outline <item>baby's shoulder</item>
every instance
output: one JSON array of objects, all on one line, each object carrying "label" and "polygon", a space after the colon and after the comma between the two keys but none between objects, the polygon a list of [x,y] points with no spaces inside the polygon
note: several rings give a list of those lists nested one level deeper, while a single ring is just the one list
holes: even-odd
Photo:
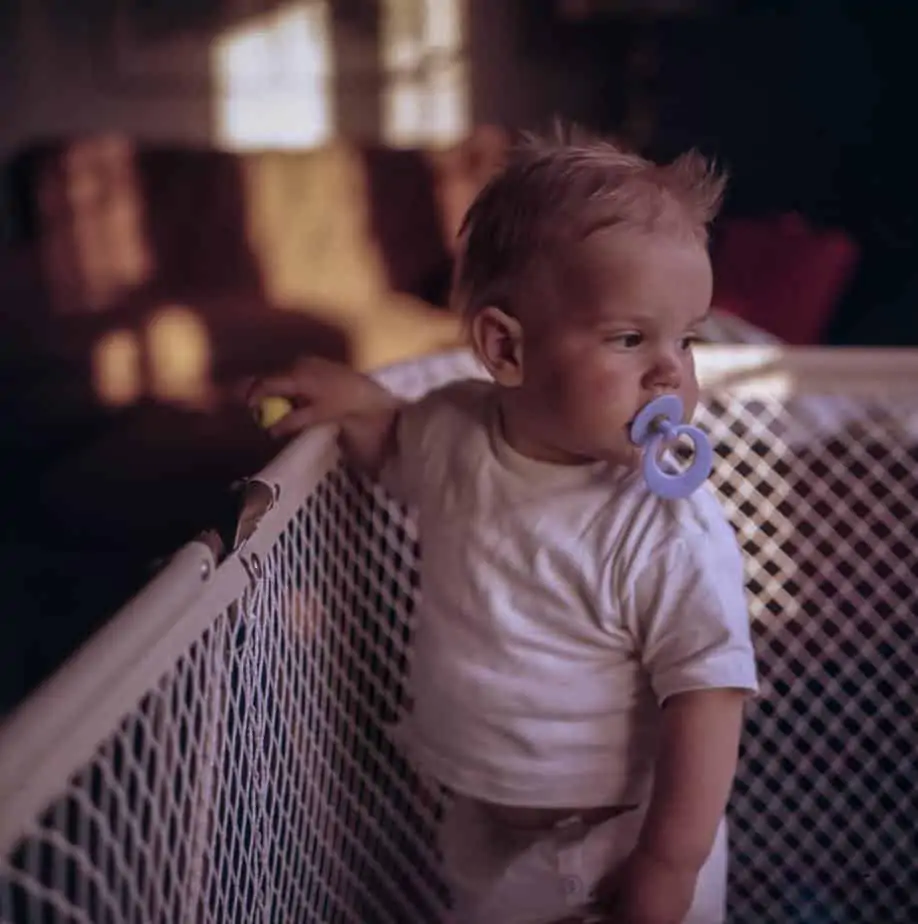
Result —
[{"label": "baby's shoulder", "polygon": [[486,380],[464,379],[450,382],[431,390],[417,400],[403,409],[403,415],[417,437],[429,435],[448,436],[451,442],[470,431],[483,429],[486,425],[486,417],[494,385]]},{"label": "baby's shoulder", "polygon": [[393,449],[379,480],[399,501],[414,506],[437,505],[444,486],[463,471],[459,463],[480,446],[486,427],[483,421],[492,387],[489,382],[470,379],[453,381],[434,388],[415,400],[405,403],[398,412]]},{"label": "baby's shoulder", "polygon": [[442,413],[463,414],[479,419],[494,394],[494,385],[492,381],[470,378],[453,380],[430,390],[417,401],[417,405],[424,408],[429,413]]},{"label": "baby's shoulder", "polygon": [[493,393],[493,383],[472,379],[453,381],[433,389],[417,400],[404,406],[400,412],[399,432],[402,451],[416,455],[417,476],[426,479],[442,479],[448,474],[443,468],[447,465],[454,468],[456,458],[470,452],[480,457],[481,441],[487,438],[487,415]]}]

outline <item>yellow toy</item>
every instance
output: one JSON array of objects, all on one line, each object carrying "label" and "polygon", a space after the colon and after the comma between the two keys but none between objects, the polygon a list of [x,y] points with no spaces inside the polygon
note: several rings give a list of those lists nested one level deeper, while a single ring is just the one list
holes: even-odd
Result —
[{"label": "yellow toy", "polygon": [[268,429],[288,414],[294,408],[289,400],[284,397],[266,397],[258,404],[256,416],[257,421],[261,427]]}]

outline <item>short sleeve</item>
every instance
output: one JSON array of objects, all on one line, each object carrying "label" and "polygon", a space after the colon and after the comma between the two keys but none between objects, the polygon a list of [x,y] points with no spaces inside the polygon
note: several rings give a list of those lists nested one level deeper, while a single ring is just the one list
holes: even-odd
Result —
[{"label": "short sleeve", "polygon": [[397,500],[409,506],[414,506],[418,503],[417,491],[421,475],[419,461],[422,455],[421,447],[426,417],[424,400],[402,405],[398,410],[393,429],[390,447],[378,478],[379,483]]},{"label": "short sleeve", "polygon": [[707,530],[682,532],[658,546],[643,568],[636,572],[624,614],[637,643],[643,665],[659,703],[676,694],[706,689],[731,688],[757,693],[757,674],[746,599],[741,554],[729,525],[724,521]]},{"label": "short sleeve", "polygon": [[455,385],[432,390],[416,401],[403,404],[398,410],[392,433],[390,448],[378,478],[379,483],[396,499],[407,506],[416,507],[421,504],[421,491],[436,478],[443,449],[452,416],[451,409],[455,399]]},{"label": "short sleeve", "polygon": [[430,391],[416,402],[404,404],[398,411],[391,435],[390,449],[378,477],[379,483],[404,505],[421,508],[428,500],[443,501],[439,495],[446,485],[452,485],[463,478],[464,470],[456,461],[459,448],[474,445],[486,431],[482,416],[488,404],[491,386],[485,380],[455,380]]}]

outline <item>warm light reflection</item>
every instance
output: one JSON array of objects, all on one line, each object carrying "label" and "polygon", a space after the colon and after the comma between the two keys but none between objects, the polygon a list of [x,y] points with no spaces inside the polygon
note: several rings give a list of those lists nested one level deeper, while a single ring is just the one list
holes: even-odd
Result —
[{"label": "warm light reflection", "polygon": [[150,392],[155,398],[165,401],[193,404],[203,404],[208,400],[211,389],[211,346],[206,325],[190,310],[180,306],[167,306],[157,311],[147,326],[146,335],[147,361],[150,379]]},{"label": "warm light reflection", "polygon": [[784,361],[785,351],[779,346],[738,345],[724,346],[718,345],[699,349],[696,355],[696,364],[698,379],[703,388],[711,390],[730,390],[732,394],[741,395],[745,393],[759,394],[766,393],[774,399],[784,400],[794,392],[794,377],[789,373]]},{"label": "warm light reflection", "polygon": [[216,95],[217,140],[220,145],[232,150],[311,147],[327,141],[333,134],[333,117],[330,88],[333,72],[328,20],[329,9],[327,0],[300,0],[272,13],[261,16],[221,36],[214,44],[212,56]]},{"label": "warm light reflection", "polygon": [[343,144],[327,146],[295,158],[279,154],[267,154],[246,160],[242,173],[247,215],[247,240],[260,268],[266,297],[273,303],[287,307],[298,307],[320,317],[326,312],[329,322],[340,326],[360,306],[378,305],[388,282],[383,256],[370,230],[370,196],[366,166],[357,149]]},{"label": "warm light reflection", "polygon": [[105,335],[93,346],[91,360],[91,372],[94,391],[99,401],[106,405],[117,407],[128,405],[138,400],[142,391],[142,385],[140,367],[140,352],[136,336],[133,332],[126,330],[116,330]]},{"label": "warm light reflection", "polygon": [[[297,0],[270,14],[259,16],[217,38],[211,53],[216,94],[217,144],[232,150],[315,147],[335,137],[335,123],[333,82],[341,62],[334,60],[331,27],[334,7],[330,0]],[[382,141],[397,146],[450,145],[466,135],[469,127],[468,68],[465,52],[465,0],[381,0],[380,69],[376,83],[381,94]],[[367,61],[360,61],[360,72],[339,74],[341,81],[366,82]],[[335,26],[344,31],[355,27],[344,21]]]}]

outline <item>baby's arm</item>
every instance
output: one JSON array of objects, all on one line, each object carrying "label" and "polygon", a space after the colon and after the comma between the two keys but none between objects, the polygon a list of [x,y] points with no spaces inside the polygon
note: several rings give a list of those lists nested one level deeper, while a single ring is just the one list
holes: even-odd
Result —
[{"label": "baby's arm", "polygon": [[661,705],[660,730],[652,794],[637,846],[622,870],[612,873],[599,889],[600,908],[611,909],[615,924],[680,924],[691,907],[698,875],[712,851],[728,802],[737,766],[745,700],[758,688],[745,593],[742,559],[732,530],[712,500],[699,507],[695,521],[653,545],[649,559],[633,574],[622,610],[640,652],[643,667]]},{"label": "baby's arm", "polygon": [[637,850],[673,867],[700,870],[710,853],[718,827],[724,815],[736,770],[744,707],[749,691],[732,689],[710,689],[677,694],[663,705],[661,748],[656,763],[654,789]]},{"label": "baby's arm", "polygon": [[398,418],[403,404],[394,399],[391,404],[352,414],[342,419],[339,426],[339,444],[344,455],[348,462],[372,478],[378,478],[396,452],[397,446],[396,434]]},{"label": "baby's arm", "polygon": [[698,874],[709,856],[730,795],[737,764],[744,703],[749,691],[732,689],[708,689],[678,694],[670,698],[663,707],[662,730],[653,791],[638,845],[624,868],[609,883],[614,921],[618,924],[681,924],[692,903]]}]

